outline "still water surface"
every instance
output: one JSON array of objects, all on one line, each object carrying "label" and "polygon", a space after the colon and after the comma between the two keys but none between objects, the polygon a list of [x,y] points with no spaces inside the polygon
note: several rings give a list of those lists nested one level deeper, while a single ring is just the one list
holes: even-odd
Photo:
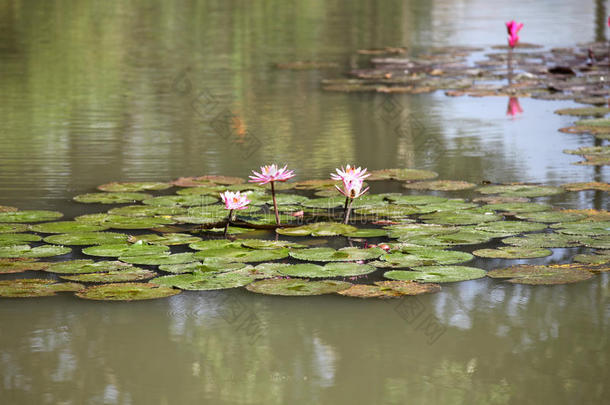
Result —
[{"label": "still water surface", "polygon": [[[245,176],[251,168],[273,161],[287,163],[301,178],[325,178],[334,167],[351,162],[371,168],[410,167],[434,170],[443,178],[479,182],[537,181],[552,184],[579,181],[608,181],[608,170],[569,164],[579,159],[561,151],[594,144],[591,137],[558,133],[573,120],[551,112],[573,103],[520,99],[524,113],[515,118],[506,116],[507,98],[449,98],[442,94],[394,95],[323,93],[319,82],[363,61],[354,57],[355,49],[399,45],[419,52],[430,46],[461,45],[491,46],[505,41],[504,21],[514,18],[525,23],[521,39],[551,47],[605,39],[604,23],[608,2],[546,1],[311,1],[80,1],[44,2],[5,0],[0,5],[0,205],[62,210],[69,217],[92,209],[70,202],[70,198],[109,181],[166,180],[188,175],[219,174]],[[609,279],[606,274],[575,285],[537,288],[508,285],[485,279],[444,286],[440,294],[387,302],[332,297],[290,298],[265,297],[239,290],[221,293],[185,293],[169,299],[136,303],[90,303],[68,296],[23,300],[3,300],[0,306],[0,395],[1,404],[168,404],[429,403],[433,404],[604,403],[608,399],[610,303]],[[574,193],[551,202],[564,207],[609,209],[600,193]],[[275,70],[274,63],[297,60],[338,61],[341,69],[297,72]],[[214,129],[214,119],[227,111],[234,117],[246,143]],[[389,118],[381,108],[389,100],[401,110],[400,118]],[[443,332],[432,336],[423,323],[427,318],[437,322]],[[567,261],[574,251],[560,250],[545,261]]]}]

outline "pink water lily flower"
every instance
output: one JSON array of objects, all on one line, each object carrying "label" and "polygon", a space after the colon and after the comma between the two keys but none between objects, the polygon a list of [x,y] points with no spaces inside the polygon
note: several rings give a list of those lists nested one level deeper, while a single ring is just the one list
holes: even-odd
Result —
[{"label": "pink water lily flower", "polygon": [[369,189],[369,186],[362,191],[363,181],[355,178],[353,179],[343,179],[343,188],[339,188],[336,184],[335,187],[340,193],[349,198],[353,199],[357,198],[366,193]]},{"label": "pink water lily flower", "polygon": [[370,176],[370,174],[366,174],[367,170],[366,168],[362,169],[361,167],[352,167],[348,164],[345,168],[341,166],[341,169],[336,169],[337,174],[331,174],[330,177],[334,180],[340,180],[340,181],[353,179],[357,179],[361,181]]},{"label": "pink water lily flower", "polygon": [[242,194],[238,191],[236,192],[226,191],[220,194],[220,196],[225,205],[225,208],[229,210],[240,210],[247,209],[251,201],[247,199],[247,195]]},{"label": "pink water lily flower", "polygon": [[249,176],[250,178],[249,182],[258,183],[262,185],[266,184],[270,182],[279,181],[283,182],[288,180],[294,176],[294,170],[287,170],[287,165],[281,168],[275,164],[271,165],[267,165],[260,168],[260,173],[253,170],[254,176]]},{"label": "pink water lily flower", "polygon": [[508,39],[510,48],[514,48],[515,47],[519,40],[518,32],[521,30],[524,25],[523,23],[517,23],[513,20],[506,23],[507,30],[509,37]]},{"label": "pink water lily flower", "polygon": [[523,109],[521,107],[519,103],[519,99],[516,97],[510,97],[507,109],[507,113],[506,114],[511,116],[515,116],[519,114],[523,113]]}]

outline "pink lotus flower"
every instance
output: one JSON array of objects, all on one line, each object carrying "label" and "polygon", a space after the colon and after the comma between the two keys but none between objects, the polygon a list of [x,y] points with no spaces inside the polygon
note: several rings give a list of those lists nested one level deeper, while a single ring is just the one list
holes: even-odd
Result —
[{"label": "pink lotus flower", "polygon": [[295,176],[293,170],[287,170],[287,165],[280,169],[276,164],[266,166],[262,166],[259,173],[253,170],[254,176],[249,176],[250,178],[249,182],[258,183],[261,185],[276,181],[286,181]]},{"label": "pink lotus flower", "polygon": [[242,194],[238,191],[236,192],[226,191],[220,194],[220,196],[225,205],[225,208],[229,210],[242,210],[248,208],[248,204],[252,201],[249,201],[246,194]]},{"label": "pink lotus flower", "polygon": [[516,97],[511,97],[510,96],[506,114],[511,116],[515,116],[519,114],[523,113],[523,109],[521,107],[519,103],[519,99]]},{"label": "pink lotus flower", "polygon": [[330,177],[334,180],[340,180],[340,181],[353,179],[357,179],[361,181],[370,176],[370,174],[366,174],[367,170],[366,168],[362,169],[360,167],[356,168],[357,167],[352,167],[348,164],[345,168],[341,167],[341,169],[336,169],[337,174],[331,174]]},{"label": "pink lotus flower", "polygon": [[516,46],[520,38],[519,39],[518,33],[520,30],[524,25],[523,23],[517,23],[513,20],[511,21],[506,23],[507,30],[509,37],[508,39],[510,48],[514,48]]},{"label": "pink lotus flower", "polygon": [[357,198],[366,193],[370,189],[368,187],[362,191],[363,181],[359,179],[354,178],[352,179],[343,179],[343,189],[342,189],[335,185],[335,187],[340,193],[349,198],[353,200],[353,199]]}]

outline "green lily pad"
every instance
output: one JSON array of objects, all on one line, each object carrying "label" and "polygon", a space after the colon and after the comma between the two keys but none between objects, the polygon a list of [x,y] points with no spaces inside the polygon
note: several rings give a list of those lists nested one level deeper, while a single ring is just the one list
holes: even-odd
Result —
[{"label": "green lily pad", "polygon": [[211,261],[206,261],[203,263],[198,261],[194,262],[175,264],[168,264],[159,266],[159,269],[163,271],[176,274],[189,273],[222,273],[241,270],[251,266],[244,263],[229,262],[216,260]]},{"label": "green lily pad", "polygon": [[584,237],[578,237],[579,242],[584,246],[591,248],[600,249],[610,249],[610,235],[602,235],[604,236]]},{"label": "green lily pad", "polygon": [[416,271],[408,271],[394,270],[384,273],[384,277],[394,280],[427,282],[438,283],[463,281],[482,278],[486,275],[485,271],[478,268],[463,266],[422,266],[413,268]]},{"label": "green lily pad", "polygon": [[298,260],[324,262],[343,261],[352,261],[376,259],[386,252],[382,249],[378,248],[372,248],[362,249],[354,247],[348,247],[337,250],[325,247],[319,248],[300,249],[290,251],[290,256]]},{"label": "green lily pad", "polygon": [[267,279],[254,282],[245,287],[252,292],[270,295],[293,296],[308,296],[335,293],[348,288],[353,284],[345,282],[332,280],[312,281],[304,279]]},{"label": "green lily pad", "polygon": [[483,208],[496,211],[502,211],[516,213],[527,213],[532,212],[547,211],[553,207],[547,204],[543,204],[528,202],[514,202],[512,203],[508,203],[486,204]]},{"label": "green lily pad", "polygon": [[[597,252],[592,254],[580,254],[573,257],[573,260],[576,262],[586,264],[597,264],[595,265],[610,264],[610,252]],[[0,273],[2,273],[1,269]]]},{"label": "green lily pad", "polygon": [[16,233],[14,234],[6,233],[4,234],[0,234],[0,246],[6,246],[23,244],[29,242],[37,242],[43,239],[39,236],[34,234],[22,233]]},{"label": "green lily pad", "polygon": [[114,283],[121,282],[138,281],[153,278],[158,274],[153,271],[134,267],[133,268],[124,270],[113,270],[106,272],[101,272],[86,274],[82,274],[66,276],[60,276],[61,279],[78,282],[103,283]]},{"label": "green lily pad", "polygon": [[33,225],[29,226],[32,231],[43,233],[59,233],[57,234],[80,232],[89,232],[102,231],[108,229],[108,227],[103,225],[90,224],[73,221],[61,221],[57,222],[50,222]]},{"label": "green lily pad", "polygon": [[356,284],[349,288],[338,292],[340,295],[359,298],[394,298],[406,295],[417,295],[427,293],[434,293],[440,291],[440,285],[429,283],[420,283],[408,281],[383,281],[374,283],[376,285]]},{"label": "green lily pad", "polygon": [[397,168],[395,169],[391,169],[375,170],[370,172],[370,177],[366,180],[395,180],[404,181],[427,180],[436,178],[439,174],[431,171],[412,169],[403,169]]},{"label": "green lily pad", "polygon": [[525,259],[546,257],[552,254],[552,251],[547,249],[541,248],[520,247],[514,246],[505,246],[495,249],[482,249],[473,251],[474,255],[479,257],[509,259]]},{"label": "green lily pad", "polygon": [[597,190],[606,192],[610,191],[610,183],[598,182],[579,182],[575,183],[571,183],[563,184],[562,187],[568,191],[576,191],[593,190]]},{"label": "green lily pad", "polygon": [[395,196],[387,196],[386,198],[394,204],[403,205],[418,205],[437,204],[442,203],[448,201],[448,199],[443,197],[424,195],[399,195]]},{"label": "green lily pad", "polygon": [[478,209],[480,208],[477,204],[470,202],[466,202],[461,199],[450,199],[444,202],[427,204],[422,206],[421,207],[431,211],[446,212],[452,212],[461,210]]},{"label": "green lily pad", "polygon": [[151,282],[157,284],[170,287],[176,287],[185,290],[215,290],[242,287],[252,282],[255,278],[241,272],[227,272],[229,273],[211,274],[184,274],[164,276],[153,279]]},{"label": "green lily pad", "polygon": [[476,184],[463,181],[443,180],[436,180],[434,181],[423,181],[403,184],[403,187],[408,189],[423,190],[448,191],[454,191],[471,189],[476,187]]},{"label": "green lily pad", "polygon": [[134,243],[140,241],[146,243],[164,245],[168,246],[189,244],[194,243],[201,241],[201,238],[195,236],[190,234],[178,233],[165,233],[161,235],[155,234],[144,234],[140,235],[130,236],[128,240],[129,242]]},{"label": "green lily pad", "polygon": [[511,237],[502,239],[502,242],[509,245],[532,248],[563,248],[580,246],[580,242],[576,238],[564,235],[553,233],[539,233],[535,234],[530,234],[519,237]]},{"label": "green lily pad", "polygon": [[45,262],[39,262],[32,259],[25,260],[17,259],[0,259],[0,274],[21,273],[21,272],[30,271],[43,270],[47,268],[51,263]]},{"label": "green lily pad", "polygon": [[437,235],[424,235],[408,237],[403,237],[399,238],[399,241],[424,246],[447,246],[468,245],[485,243],[495,237],[494,234],[488,232],[472,230],[462,230],[457,232]]},{"label": "green lily pad", "polygon": [[610,119],[606,118],[600,118],[596,119],[586,119],[580,120],[576,122],[575,123],[576,126],[595,127],[599,127],[604,128],[610,127]]},{"label": "green lily pad", "polygon": [[73,200],[78,202],[85,203],[115,204],[128,203],[132,203],[146,199],[151,198],[151,195],[144,193],[135,193],[119,192],[115,193],[107,192],[101,193],[89,193],[75,196]]},{"label": "green lily pad", "polygon": [[89,247],[82,250],[84,254],[92,256],[108,257],[131,256],[136,256],[140,255],[145,256],[167,253],[169,248],[163,245],[149,245],[145,243],[138,242],[133,244],[113,244],[94,246]]},{"label": "green lily pad", "polygon": [[547,211],[527,213],[521,213],[517,215],[517,218],[526,220],[534,222],[549,223],[554,223],[576,221],[586,218],[586,215],[578,213],[563,211],[565,210],[558,210],[554,211]]},{"label": "green lily pad", "polygon": [[278,234],[292,236],[331,236],[347,234],[359,230],[356,227],[349,225],[331,222],[317,222],[319,223],[314,223],[297,227],[285,228],[277,228],[276,231]]},{"label": "green lily pad", "polygon": [[402,218],[410,215],[430,213],[436,210],[425,205],[421,206],[397,205],[393,204],[389,204],[384,206],[374,207],[359,208],[355,211],[359,214],[368,215],[374,215],[378,217],[389,218]]},{"label": "green lily pad", "polygon": [[244,183],[246,181],[242,178],[218,175],[205,175],[207,176],[193,177],[183,177],[173,181],[172,184],[181,187],[196,187],[196,186],[213,184],[222,185],[232,185]]},{"label": "green lily pad", "polygon": [[74,232],[76,233],[58,234],[49,236],[43,239],[45,242],[58,245],[93,245],[114,244],[127,241],[129,235],[111,232]]},{"label": "green lily pad", "polygon": [[175,206],[183,206],[187,207],[196,206],[202,206],[217,203],[219,199],[210,195],[174,195],[172,196],[163,196],[155,197],[143,200],[142,203],[146,205],[170,207]]},{"label": "green lily pad", "polygon": [[473,256],[469,253],[465,252],[437,249],[426,247],[409,247],[400,252],[389,253],[381,256],[380,261],[370,263],[378,267],[401,268],[428,265],[446,265],[462,263],[472,260]]},{"label": "green lily pad", "polygon": [[610,221],[601,221],[597,222],[583,221],[575,222],[560,223],[550,226],[553,228],[559,233],[571,235],[592,236],[610,235]]},{"label": "green lily pad", "polygon": [[0,225],[0,233],[13,233],[24,232],[28,230],[28,226],[24,224],[16,223],[10,224],[12,223],[3,223],[1,224]]},{"label": "green lily pad", "polygon": [[94,262],[93,260],[85,259],[75,260],[51,263],[45,270],[46,271],[52,273],[73,275],[76,274],[84,274],[100,272],[120,271],[121,270],[132,269],[132,266],[118,261],[102,261]]},{"label": "green lily pad", "polygon": [[353,232],[347,233],[343,235],[345,236],[355,238],[381,237],[387,236],[388,233],[387,230],[374,228],[360,228]]},{"label": "green lily pad", "polygon": [[292,242],[277,240],[251,239],[246,239],[241,241],[241,244],[245,247],[264,250],[265,249],[278,249],[287,247],[292,248],[302,248],[306,246]]},{"label": "green lily pad", "polygon": [[241,247],[221,247],[223,248],[211,249],[206,249],[195,253],[195,257],[199,259],[212,258],[217,258],[234,262],[261,262],[282,259],[288,256],[288,248],[283,248],[273,249],[257,250]]},{"label": "green lily pad", "polygon": [[592,272],[582,270],[582,266],[566,265],[550,265],[546,266],[540,265],[522,265],[501,269],[491,270],[486,274],[492,278],[507,278],[508,282],[520,284],[541,285],[547,285],[564,284],[578,282],[586,280],[593,276]]},{"label": "green lily pad", "polygon": [[104,184],[97,187],[99,190],[109,192],[122,192],[120,193],[129,192],[152,191],[164,190],[173,186],[169,183],[153,182],[112,182],[110,183]]},{"label": "green lily pad", "polygon": [[438,212],[421,216],[424,222],[443,225],[464,225],[479,224],[485,222],[490,222],[502,220],[502,216],[496,215],[491,211],[483,213],[481,212],[476,212],[468,210],[459,210],[457,211],[446,211]]},{"label": "green lily pad", "polygon": [[[276,201],[278,205],[287,205],[300,204],[305,202],[309,200],[309,198],[305,196],[294,194],[276,194]],[[273,205],[273,200],[269,197],[265,202],[270,205]]]},{"label": "green lily pad", "polygon": [[188,246],[192,249],[197,250],[215,249],[229,247],[240,247],[243,241],[234,241],[227,239],[211,239],[209,240],[205,240],[192,243]]},{"label": "green lily pad", "polygon": [[495,234],[501,234],[497,236],[509,236],[521,233],[540,231],[548,227],[544,224],[532,222],[512,221],[508,221],[499,221],[481,224],[482,225],[475,225],[474,229]]},{"label": "green lily pad", "polygon": [[126,263],[144,265],[155,265],[178,264],[196,261],[195,256],[190,251],[185,253],[179,253],[175,254],[165,253],[149,255],[126,256],[120,256],[119,260]]},{"label": "green lily pad", "polygon": [[570,108],[555,110],[555,114],[563,115],[576,116],[597,116],[602,117],[609,113],[610,113],[610,108],[606,107],[587,107],[583,108]]},{"label": "green lily pad", "polygon": [[559,194],[564,192],[563,188],[557,187],[535,185],[517,184],[512,185],[492,185],[480,187],[476,191],[483,194],[499,194],[503,196],[516,197],[527,197],[529,198],[547,196]]},{"label": "green lily pad", "polygon": [[162,217],[130,217],[118,215],[104,214],[89,214],[76,217],[75,221],[82,223],[103,225],[109,228],[122,229],[145,229],[156,228],[164,225],[173,224],[175,220]]},{"label": "green lily pad", "polygon": [[37,222],[50,221],[58,219],[64,215],[60,212],[55,211],[39,210],[22,210],[24,211],[8,212],[0,212],[0,222],[19,223],[26,223]]},{"label": "green lily pad", "polygon": [[151,283],[111,283],[97,286],[93,286],[77,293],[77,296],[84,299],[118,301],[127,301],[152,299],[169,297],[180,293],[180,290]]},{"label": "green lily pad", "polygon": [[388,235],[392,238],[407,238],[417,236],[427,236],[445,234],[449,234],[459,232],[460,228],[452,226],[446,226],[434,224],[424,224],[419,223],[415,224],[403,224],[386,226],[385,229],[388,229]]},{"label": "green lily pad", "polygon": [[79,291],[85,287],[75,283],[58,283],[54,280],[46,279],[35,279],[29,278],[27,279],[4,280],[0,281],[0,297],[13,298],[50,296],[54,295],[58,292]]},{"label": "green lily pad", "polygon": [[128,206],[118,207],[108,210],[108,214],[130,217],[144,217],[167,216],[183,215],[187,213],[187,209],[185,207],[175,206],[159,206],[137,205],[132,205]]},{"label": "green lily pad", "polygon": [[[237,219],[254,225],[276,225],[276,220],[274,214],[270,213],[251,215],[246,217],[246,214],[237,213]],[[289,215],[279,214],[281,224],[286,224],[294,221],[296,219]]]},{"label": "green lily pad", "polygon": [[345,203],[345,197],[341,196],[337,196],[335,197],[331,197],[310,199],[302,204],[304,207],[313,208],[318,208],[327,209],[343,207]]},{"label": "green lily pad", "polygon": [[[226,233],[230,235],[246,233],[252,232],[254,231],[253,229],[234,226],[229,226],[229,227]],[[202,230],[209,233],[221,234],[224,234],[226,229],[222,228],[209,228],[209,229]]]},{"label": "green lily pad", "polygon": [[315,278],[348,277],[360,276],[374,272],[376,268],[369,265],[353,263],[328,263],[323,266],[308,263],[291,265],[280,268],[279,271],[282,275],[294,277]]},{"label": "green lily pad", "polygon": [[12,245],[10,246],[0,246],[0,257],[5,258],[15,257],[32,258],[49,257],[63,255],[71,252],[71,249],[67,247],[51,245],[44,245],[32,248],[28,245]]}]

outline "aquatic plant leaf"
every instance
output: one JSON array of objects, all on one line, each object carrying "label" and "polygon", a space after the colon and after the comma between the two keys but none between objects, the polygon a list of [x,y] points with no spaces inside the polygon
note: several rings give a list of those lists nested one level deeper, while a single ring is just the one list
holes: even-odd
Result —
[{"label": "aquatic plant leaf", "polygon": [[589,221],[580,221],[576,222],[559,223],[551,225],[552,228],[555,228],[556,232],[569,235],[590,236],[605,236],[610,235],[610,221],[599,221],[595,222]]},{"label": "aquatic plant leaf", "polygon": [[570,108],[560,109],[553,112],[559,115],[580,116],[595,116],[602,117],[610,113],[610,108],[606,107],[586,107],[582,108]]},{"label": "aquatic plant leaf", "polygon": [[168,183],[156,182],[112,182],[110,183],[104,184],[97,187],[99,190],[109,192],[119,192],[123,193],[128,192],[153,191],[164,190],[168,188],[172,187],[172,185]]},{"label": "aquatic plant leaf", "polygon": [[352,284],[347,282],[330,280],[315,281],[311,281],[304,279],[266,279],[264,280],[256,281],[246,286],[246,289],[252,292],[270,295],[293,296],[306,296],[328,294],[338,292],[349,288]]},{"label": "aquatic plant leaf", "polygon": [[394,204],[403,205],[418,205],[437,204],[442,203],[448,201],[448,199],[443,197],[426,195],[394,195],[385,197]]},{"label": "aquatic plant leaf", "polygon": [[286,248],[256,250],[243,247],[235,247],[230,246],[213,249],[209,249],[201,250],[195,253],[195,257],[199,259],[212,258],[219,258],[227,261],[238,262],[261,262],[281,259],[288,256],[288,249]]},{"label": "aquatic plant leaf", "polygon": [[475,230],[493,233],[494,234],[501,234],[497,236],[508,236],[528,232],[540,231],[546,229],[548,225],[533,222],[513,221],[504,220],[506,221],[497,221],[474,226]]},{"label": "aquatic plant leaf", "polygon": [[[309,198],[305,196],[295,194],[291,194],[278,193],[276,196],[276,201],[278,205],[287,205],[300,204],[309,201]],[[269,205],[273,205],[273,201],[271,197],[267,195],[268,199],[264,202]]]},{"label": "aquatic plant leaf", "polygon": [[438,173],[432,172],[432,171],[412,169],[404,169],[397,168],[393,169],[374,170],[370,172],[370,176],[366,179],[370,181],[377,180],[395,180],[404,181],[427,180],[432,179],[438,177]]},{"label": "aquatic plant leaf", "polygon": [[125,234],[110,232],[73,232],[75,233],[59,234],[48,236],[44,239],[45,242],[58,245],[92,245],[115,244],[122,242],[126,242],[129,236]]},{"label": "aquatic plant leaf", "polygon": [[414,267],[414,271],[410,271],[394,270],[384,273],[384,277],[392,280],[409,281],[429,282],[436,283],[464,281],[468,280],[477,279],[484,277],[486,273],[484,270],[478,268],[463,266],[422,266],[420,267]]},{"label": "aquatic plant leaf", "polygon": [[464,225],[479,224],[485,222],[499,221],[503,217],[495,214],[491,211],[483,213],[467,210],[459,210],[457,211],[443,211],[421,216],[424,222],[443,225]]},{"label": "aquatic plant leaf", "polygon": [[[376,262],[370,263],[379,267],[410,267],[428,265],[445,265],[463,263],[472,260],[473,256],[469,253],[465,252],[437,249],[426,247],[406,247],[400,252],[387,253],[379,258],[384,262]],[[387,266],[383,264],[387,262]]]},{"label": "aquatic plant leaf", "polygon": [[43,239],[39,236],[34,234],[24,233],[17,233],[13,234],[9,233],[0,234],[0,246],[4,246],[17,245],[26,243],[31,242],[37,242]]},{"label": "aquatic plant leaf", "polygon": [[610,235],[600,235],[602,236],[584,237],[578,237],[578,241],[584,246],[591,248],[600,249],[610,249]]},{"label": "aquatic plant leaf", "polygon": [[402,218],[410,215],[430,213],[436,210],[425,205],[421,206],[397,205],[389,204],[383,206],[375,207],[359,208],[355,211],[359,214],[370,215],[387,218]]},{"label": "aquatic plant leaf", "polygon": [[165,233],[161,235],[155,234],[145,234],[130,236],[128,240],[131,243],[135,243],[141,241],[145,243],[163,245],[169,246],[178,245],[190,244],[195,243],[202,239],[191,234],[177,233],[169,233]]},{"label": "aquatic plant leaf", "polygon": [[525,259],[546,257],[552,254],[552,251],[542,248],[536,248],[512,246],[505,246],[494,249],[484,249],[476,250],[472,252],[475,256],[489,258],[514,259]]},{"label": "aquatic plant leaf", "polygon": [[243,241],[235,241],[227,239],[212,239],[208,240],[204,240],[196,242],[189,244],[190,249],[198,250],[215,249],[229,247],[240,247]]},{"label": "aquatic plant leaf", "polygon": [[244,183],[245,179],[237,177],[224,176],[218,175],[205,175],[207,176],[191,177],[182,177],[172,182],[173,185],[181,187],[197,187],[203,185],[217,184],[218,185],[231,185]]},{"label": "aquatic plant leaf", "polygon": [[389,289],[398,292],[402,295],[418,295],[428,293],[435,293],[441,291],[441,286],[437,284],[427,283],[422,283],[407,281],[378,281],[374,284],[382,288]]},{"label": "aquatic plant leaf", "polygon": [[305,207],[312,208],[320,208],[327,209],[343,207],[345,203],[345,197],[341,196],[336,196],[332,197],[309,199],[301,204]]},{"label": "aquatic plant leaf", "polygon": [[558,187],[522,184],[510,184],[508,185],[495,185],[483,186],[477,189],[478,192],[484,194],[499,194],[503,196],[516,197],[529,197],[527,198],[555,195],[565,192],[562,188]]},{"label": "aquatic plant leaf", "polygon": [[109,228],[122,229],[145,229],[156,228],[164,225],[173,224],[174,220],[162,217],[130,217],[118,215],[104,214],[87,214],[75,218],[75,221],[83,223],[104,225]]},{"label": "aquatic plant leaf", "polygon": [[58,234],[80,232],[89,232],[102,231],[108,229],[108,227],[103,225],[90,224],[74,221],[61,221],[57,222],[48,222],[29,226],[31,230],[36,232],[53,234],[56,233]]},{"label": "aquatic plant leaf", "polygon": [[534,234],[529,234],[518,237],[511,237],[502,239],[502,242],[506,244],[520,247],[535,248],[563,248],[579,246],[581,243],[576,238],[555,233],[538,233]]},{"label": "aquatic plant leaf", "polygon": [[80,291],[85,287],[75,283],[58,283],[54,280],[46,279],[39,279],[30,278],[24,279],[4,280],[0,281],[0,297],[13,298],[51,296],[58,292]]},{"label": "aquatic plant leaf", "polygon": [[316,265],[311,263],[290,265],[279,268],[279,272],[285,276],[311,278],[353,277],[368,274],[376,271],[375,267],[369,265],[354,263],[328,263],[323,266]]},{"label": "aquatic plant leaf", "polygon": [[6,212],[0,212],[0,222],[19,223],[27,223],[49,221],[55,220],[60,218],[64,215],[61,212],[44,210],[22,210],[24,211]]},{"label": "aquatic plant leaf", "polygon": [[179,253],[173,254],[165,253],[149,255],[145,255],[129,256],[125,255],[119,257],[119,260],[126,263],[144,265],[154,265],[177,264],[186,263],[196,261],[195,256],[190,251],[185,253]]},{"label": "aquatic plant leaf", "polygon": [[159,269],[163,271],[176,274],[189,273],[221,273],[241,270],[253,267],[245,263],[229,262],[221,260],[205,260],[203,263],[198,261],[194,262],[175,264],[168,264],[159,266]]},{"label": "aquatic plant leaf", "polygon": [[14,259],[0,259],[0,275],[2,274],[19,273],[27,271],[31,271],[42,270],[46,269],[51,263],[45,262],[39,262],[32,259],[22,259],[16,258]]},{"label": "aquatic plant leaf", "polygon": [[153,197],[149,194],[143,193],[124,193],[102,192],[100,193],[90,193],[74,196],[73,200],[78,202],[85,203],[115,204],[128,203],[132,203]]},{"label": "aquatic plant leaf", "polygon": [[173,288],[151,283],[110,283],[89,287],[75,294],[80,298],[94,300],[123,301],[145,300],[169,297],[180,293],[181,291]]},{"label": "aquatic plant leaf", "polygon": [[576,191],[593,190],[597,190],[606,192],[610,192],[610,184],[601,182],[581,182],[579,183],[568,183],[561,186],[568,191]]},{"label": "aquatic plant leaf", "polygon": [[164,276],[156,278],[150,281],[152,283],[170,287],[176,287],[185,290],[194,290],[198,291],[209,290],[215,290],[242,287],[252,282],[255,278],[241,272],[228,272],[217,274],[184,274]]},{"label": "aquatic plant leaf", "polygon": [[52,273],[73,275],[76,274],[84,274],[100,272],[105,272],[126,270],[134,268],[129,264],[124,263],[117,261],[101,261],[95,262],[89,259],[79,259],[81,260],[76,260],[57,262],[52,263],[44,270],[47,272]]},{"label": "aquatic plant leaf", "polygon": [[141,202],[146,205],[167,207],[178,206],[190,207],[193,206],[202,206],[217,203],[219,199],[210,195],[171,195],[169,196],[161,196],[145,199]]},{"label": "aquatic plant leaf", "polygon": [[576,221],[586,218],[586,215],[578,213],[570,212],[563,210],[557,210],[553,211],[547,211],[527,213],[521,213],[516,215],[517,218],[526,220],[534,222],[549,223],[554,223]]},{"label": "aquatic plant leaf", "polygon": [[319,262],[346,261],[371,260],[379,257],[386,252],[379,248],[372,248],[362,249],[354,247],[348,247],[337,250],[325,247],[320,248],[298,249],[290,250],[290,256],[299,260]]},{"label": "aquatic plant leaf", "polygon": [[61,279],[78,282],[103,283],[114,283],[121,282],[138,281],[152,278],[158,275],[156,272],[149,270],[133,267],[134,268],[123,270],[113,270],[106,272],[102,272],[65,276],[67,275],[60,276]]},{"label": "aquatic plant leaf", "polygon": [[128,206],[118,207],[108,210],[108,214],[130,217],[145,217],[166,216],[181,215],[186,214],[187,210],[185,207],[177,206],[160,206],[138,205],[132,205]]},{"label": "aquatic plant leaf", "polygon": [[[610,252],[598,252],[590,254],[580,254],[573,257],[574,261],[579,263],[586,264],[600,265],[605,264],[610,264]],[[610,269],[610,266],[605,268]],[[0,273],[2,272],[0,269]]]},{"label": "aquatic plant leaf", "polygon": [[584,266],[572,265],[522,265],[488,271],[487,276],[493,278],[506,278],[508,282],[520,284],[541,285],[549,285],[573,283],[583,281],[592,277],[594,273],[584,270]]},{"label": "aquatic plant leaf", "polygon": [[0,246],[0,257],[5,258],[17,257],[28,258],[35,258],[57,256],[66,254],[71,252],[70,248],[62,246],[50,245],[44,245],[32,248],[28,245],[12,245],[8,246]]},{"label": "aquatic plant leaf", "polygon": [[[399,292],[392,289],[376,285],[360,284],[353,284],[350,288],[336,292],[339,294],[345,296],[359,298],[396,298],[404,295]],[[424,285],[426,284],[413,283],[420,285]]]},{"label": "aquatic plant leaf", "polygon": [[288,247],[291,248],[302,248],[307,246],[299,244],[293,242],[278,240],[252,239],[245,239],[241,241],[242,246],[254,249],[262,249],[260,250],[269,249],[276,249]]},{"label": "aquatic plant leaf", "polygon": [[388,235],[392,238],[405,238],[417,236],[425,236],[445,234],[456,233],[461,229],[454,226],[448,226],[433,224],[427,224],[417,223],[415,224],[404,224],[392,225],[383,227],[389,231]]},{"label": "aquatic plant leaf", "polygon": [[347,234],[359,230],[355,226],[332,222],[318,222],[310,224],[296,227],[279,228],[275,229],[277,233],[282,235],[297,236],[331,236]]},{"label": "aquatic plant leaf", "polygon": [[360,228],[353,232],[345,233],[344,236],[355,238],[381,237],[387,236],[388,233],[387,230],[374,228]]},{"label": "aquatic plant leaf", "polygon": [[486,204],[483,208],[496,211],[502,211],[516,213],[527,213],[532,212],[547,211],[553,208],[548,204],[544,204],[528,202],[514,202],[512,203],[506,203]]},{"label": "aquatic plant leaf", "polygon": [[407,236],[399,238],[398,241],[424,246],[448,246],[467,245],[485,243],[495,237],[494,234],[488,232],[472,230],[462,230],[457,232],[444,234],[434,235]]},{"label": "aquatic plant leaf", "polygon": [[0,233],[13,233],[24,232],[28,230],[28,225],[19,223],[0,223]]},{"label": "aquatic plant leaf", "polygon": [[82,250],[83,253],[90,256],[113,257],[125,256],[152,255],[161,254],[169,251],[169,247],[162,245],[151,245],[140,242],[132,244],[125,243],[123,244],[113,244],[94,246],[89,247]]},{"label": "aquatic plant leaf", "polygon": [[454,191],[471,189],[476,187],[476,184],[463,181],[443,180],[437,180],[433,181],[422,181],[410,183],[403,184],[403,187],[408,189],[423,190],[448,191]]}]

